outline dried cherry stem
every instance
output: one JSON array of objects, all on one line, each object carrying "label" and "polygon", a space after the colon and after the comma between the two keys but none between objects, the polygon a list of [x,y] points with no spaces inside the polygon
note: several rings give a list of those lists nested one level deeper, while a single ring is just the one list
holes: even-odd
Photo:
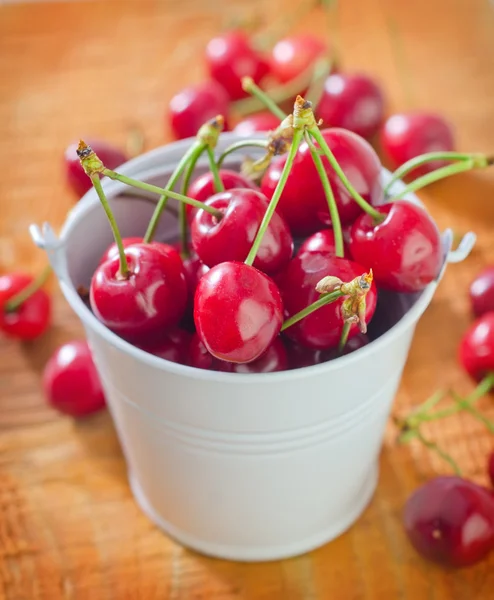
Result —
[{"label": "dried cherry stem", "polygon": [[336,291],[327,294],[323,294],[318,300],[313,303],[292,316],[286,320],[282,323],[281,331],[285,330],[322,307],[333,302],[338,299],[345,295],[341,290],[334,290]]},{"label": "dried cherry stem", "polygon": [[[316,85],[316,81],[324,81],[331,71],[332,65],[332,61],[326,58],[317,60],[315,65],[310,67],[306,71],[284,84],[277,85],[263,92],[264,96],[259,95],[260,88],[256,86],[256,96],[249,90],[245,90],[253,94],[254,97],[246,98],[233,103],[233,108],[235,112],[241,116],[246,116],[261,110],[266,107],[281,120],[286,116],[278,105],[291,99],[299,94],[301,90],[307,89],[311,86]],[[265,95],[270,101],[269,107],[266,103]]]},{"label": "dried cherry stem", "polygon": [[[224,127],[224,120],[223,116],[219,115],[202,125],[198,132],[196,140],[184,155],[176,167],[166,185],[153,214],[144,237],[144,244],[152,241],[158,224],[169,197],[173,197],[168,192],[175,186],[189,163],[192,162],[196,163],[198,159],[208,147],[215,147],[219,136]],[[181,210],[185,211],[185,206]]]},{"label": "dried cherry stem", "polygon": [[43,270],[33,281],[7,301],[4,306],[4,311],[8,313],[17,311],[25,301],[29,299],[32,295],[45,285],[52,272],[52,268],[49,264]]},{"label": "dried cherry stem", "polygon": [[236,151],[245,148],[252,147],[256,147],[266,149],[270,143],[266,140],[243,140],[233,144],[226,149],[219,157],[217,161],[218,170],[222,165],[227,156]]},{"label": "dried cherry stem", "polygon": [[303,138],[306,127],[315,121],[311,103],[307,102],[299,95],[294,103],[293,122],[293,137],[288,154],[287,159],[272,197],[245,262],[248,265],[252,265],[255,259],[265,233],[272,217],[277,207],[290,172],[296,155]]},{"label": "dried cherry stem", "polygon": [[328,206],[334,233],[335,241],[335,253],[336,257],[344,257],[344,249],[342,229],[339,214],[336,203],[328,177],[320,156],[310,137],[306,132],[305,136],[305,140],[307,143],[315,166],[321,180]]},{"label": "dried cherry stem", "polygon": [[122,278],[127,278],[129,275],[129,271],[128,262],[126,257],[121,235],[114,216],[101,184],[99,173],[91,173],[90,178],[102,205],[110,224],[112,231],[118,250],[120,267],[119,268],[119,273]]},{"label": "dried cherry stem", "polygon": [[390,201],[398,200],[410,193],[415,192],[428,185],[445,178],[464,172],[475,169],[479,169],[488,167],[494,164],[494,157],[488,157],[484,155],[470,155],[470,158],[464,159],[449,165],[437,169],[418,178],[409,184],[401,191],[394,195]]},{"label": "dried cherry stem", "polygon": [[365,200],[354,188],[339,165],[334,155],[327,144],[317,125],[314,122],[314,126],[308,129],[308,132],[319,145],[321,150],[340,179],[350,195],[357,203],[361,207],[363,211],[370,215],[376,223],[382,222],[385,216],[378,211]]}]

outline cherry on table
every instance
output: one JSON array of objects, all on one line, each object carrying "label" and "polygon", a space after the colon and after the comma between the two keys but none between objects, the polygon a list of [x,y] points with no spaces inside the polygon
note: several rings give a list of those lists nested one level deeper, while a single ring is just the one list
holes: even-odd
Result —
[{"label": "cherry on table", "polygon": [[209,81],[187,87],[172,97],[169,104],[168,116],[172,132],[177,139],[182,139],[196,136],[200,128],[203,124],[219,115],[225,118],[224,130],[228,130],[227,119],[229,107],[228,97],[224,89],[217,82]]},{"label": "cherry on table", "polygon": [[222,360],[241,363],[252,362],[261,356],[273,342],[280,331],[283,317],[283,307],[280,292],[272,279],[254,267],[238,262],[224,262],[214,267],[202,277],[197,286],[194,305],[194,318],[198,334],[205,347],[213,356]]},{"label": "cherry on table", "polygon": [[489,266],[477,275],[471,284],[469,290],[470,299],[473,311],[476,316],[480,316],[487,312],[494,311],[494,266]]},{"label": "cherry on table", "polygon": [[336,73],[331,75],[326,79],[322,95],[315,111],[316,117],[322,119],[326,127],[337,127],[349,130],[369,140],[378,131],[383,119],[384,111],[384,100],[382,92],[377,83],[367,76],[362,74],[354,74]]},{"label": "cherry on table", "polygon": [[368,269],[372,268],[375,281],[380,287],[399,292],[414,292],[421,291],[438,276],[443,262],[443,254],[440,233],[435,223],[423,208],[407,201],[400,200],[377,207],[378,211],[386,218],[376,226],[371,216],[363,213],[354,223],[351,231],[350,252],[354,260]]},{"label": "cherry on table", "polygon": [[[192,244],[196,253],[205,264],[211,267],[225,261],[242,261],[246,259],[251,248],[268,206],[268,200],[261,192],[242,188],[231,190],[214,195],[205,203],[223,212],[223,216],[220,220],[202,209],[197,212],[191,225],[191,234]],[[287,224],[276,211],[270,221],[254,262],[256,268],[270,274],[275,273],[288,263],[293,253],[293,239]]]},{"label": "cherry on table", "polygon": [[[187,192],[187,196],[203,203],[216,193],[213,176],[211,171],[207,171],[192,182]],[[228,169],[219,169],[219,175],[224,187],[224,192],[234,188],[242,188],[258,190],[258,186],[251,180],[239,173]],[[191,221],[198,209],[187,203],[186,210],[189,221]]]},{"label": "cherry on table", "polygon": [[487,473],[488,471],[489,480],[492,486],[494,487],[494,451],[489,454],[488,458]]},{"label": "cherry on table", "polygon": [[0,276],[0,329],[9,336],[28,341],[33,340],[41,336],[50,327],[52,310],[50,297],[46,291],[40,288],[35,291],[14,310],[8,310],[7,303],[34,282],[35,278],[27,274],[21,273],[12,273]]},{"label": "cherry on table", "polygon": [[105,407],[105,398],[98,373],[93,361],[90,349],[86,341],[76,340],[67,343],[59,347],[46,364],[43,374],[43,389],[49,404],[62,413],[76,417],[83,417],[99,411]]},{"label": "cherry on table", "polygon": [[[320,298],[320,294],[315,289],[318,282],[328,275],[339,277],[343,282],[348,282],[364,274],[366,270],[363,266],[343,258],[338,258],[320,253],[305,253],[292,259],[288,265],[276,278],[283,300],[285,320],[313,303]],[[342,298],[320,308],[285,330],[284,334],[293,341],[303,346],[317,350],[325,350],[337,347],[343,330],[343,319],[341,313]],[[376,308],[377,296],[376,286],[373,282],[371,287],[366,296],[366,323],[370,321]],[[358,334],[359,330],[355,323],[350,328],[348,340]]]},{"label": "cherry on table", "polygon": [[427,559],[452,567],[462,567],[471,565],[483,559],[494,548],[494,497],[488,490],[457,476],[444,476],[434,478],[416,490],[407,501],[404,512],[404,526],[411,543],[419,553]]},{"label": "cherry on table", "polygon": [[[415,157],[430,152],[454,151],[454,138],[451,125],[441,116],[437,114],[422,112],[412,112],[392,115],[387,119],[383,125],[380,136],[381,145],[384,153],[392,164],[394,169]],[[412,172],[414,178],[439,168],[447,163],[443,161],[435,161],[423,165]]]},{"label": "cherry on table", "polygon": [[257,132],[267,132],[275,130],[280,124],[280,119],[270,112],[261,112],[246,117],[237,123],[233,130],[234,133],[243,136],[248,137]]},{"label": "cherry on table", "polygon": [[182,260],[174,248],[165,244],[135,244],[124,249],[129,268],[128,276],[124,277],[120,272],[120,263],[118,255],[98,266],[92,278],[90,289],[90,305],[97,318],[111,330],[117,334],[129,340],[141,339],[152,332],[162,330],[177,325],[185,310],[187,298],[187,287]]},{"label": "cherry on table", "polygon": [[257,85],[269,72],[269,64],[252,45],[248,37],[242,31],[230,31],[210,40],[206,49],[206,65],[211,78],[223,87],[231,100],[237,100],[245,97],[249,94],[242,89],[242,77],[250,76]]},{"label": "cherry on table", "polygon": [[309,34],[296,34],[279,40],[272,49],[270,60],[270,67],[273,76],[281,82],[285,83],[290,81],[306,72],[309,68],[313,66],[316,60],[330,51],[327,44],[322,40]]},{"label": "cherry on table", "polygon": [[[78,198],[82,197],[92,186],[91,181],[84,171],[80,163],[80,160],[77,154],[78,143],[71,143],[66,149],[64,155],[64,164],[66,172],[66,179],[69,186],[74,191]],[[121,165],[127,162],[128,158],[125,153],[118,148],[107,143],[101,140],[94,139],[87,141],[108,169],[116,169]]]},{"label": "cherry on table", "polygon": [[477,318],[465,332],[461,340],[459,347],[459,359],[460,363],[468,374],[474,379],[479,381],[487,374],[494,371],[494,312],[488,312]]}]

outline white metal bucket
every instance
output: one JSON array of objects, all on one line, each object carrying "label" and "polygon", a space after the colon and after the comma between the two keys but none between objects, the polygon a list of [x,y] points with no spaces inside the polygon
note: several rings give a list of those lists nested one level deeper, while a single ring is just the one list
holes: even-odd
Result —
[{"label": "white metal bucket", "polygon": [[[374,491],[378,475],[378,459],[383,433],[417,323],[433,296],[438,282],[431,283],[420,295],[402,297],[404,317],[375,341],[350,355],[320,365],[272,374],[246,375],[204,371],[172,363],[143,352],[113,334],[96,319],[77,294],[77,285],[87,285],[104,249],[112,242],[111,232],[94,190],[90,190],[70,213],[58,240],[49,225],[30,227],[35,244],[46,249],[64,295],[85,328],[127,462],[131,487],[138,503],[151,520],[182,544],[208,555],[242,561],[273,560],[300,554],[325,544],[351,526],[368,503]],[[162,186],[191,141],[187,140],[161,147],[124,165],[121,172]],[[153,204],[134,198],[115,197],[130,189],[119,182],[103,181],[123,236],[143,235],[153,209]],[[468,233],[457,251],[451,252],[451,231],[443,233],[445,262],[458,262],[468,254],[476,238]],[[168,239],[177,232],[173,217],[168,214],[159,225],[158,239]],[[222,134],[219,144],[220,151],[239,139],[235,134]],[[233,156],[224,164],[238,167],[238,157]]]}]

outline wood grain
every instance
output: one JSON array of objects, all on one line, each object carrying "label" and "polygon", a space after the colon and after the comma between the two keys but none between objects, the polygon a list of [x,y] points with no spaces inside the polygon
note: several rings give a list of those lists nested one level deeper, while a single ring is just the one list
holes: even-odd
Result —
[{"label": "wood grain", "polygon": [[[81,327],[55,289],[55,322],[52,331],[35,345],[0,339],[0,598],[8,600],[195,600],[206,599],[307,600],[313,599],[362,600],[488,600],[494,586],[494,557],[472,568],[450,573],[423,561],[408,545],[399,519],[407,494],[433,474],[447,472],[447,466],[418,445],[396,448],[394,427],[389,426],[382,454],[379,486],[372,503],[350,531],[322,549],[299,558],[271,564],[244,565],[203,558],[178,546],[160,533],[138,510],[130,493],[121,452],[107,413],[78,424],[47,409],[40,390],[40,373],[49,354],[61,341],[82,335]],[[74,137],[95,135],[124,146],[130,129],[136,126],[144,131],[147,150],[170,140],[163,116],[168,98],[181,87],[204,76],[199,58],[206,41],[232,17],[258,10],[267,23],[284,7],[290,11],[292,3],[252,1],[227,2],[124,0],[103,2],[35,3],[0,7],[0,273],[19,268],[35,271],[43,266],[44,256],[33,248],[26,226],[47,220],[59,227],[75,200],[64,184],[60,158],[64,147]],[[416,0],[413,4],[388,0],[347,0],[339,4],[328,24],[340,47],[345,69],[369,71],[386,89],[389,112],[406,108],[426,108],[440,111],[455,124],[459,148],[470,151],[494,150],[494,7],[485,0]],[[432,304],[419,324],[395,407],[397,414],[424,400],[433,390],[453,386],[462,393],[473,388],[456,364],[456,346],[470,319],[466,287],[477,269],[494,260],[494,178],[488,172],[468,174],[434,185],[422,196],[441,227],[451,226],[460,233],[472,229],[480,236],[474,254],[463,264],[451,266]],[[477,422],[463,416],[431,425],[427,432],[453,454],[468,476],[486,484],[485,458],[494,441]],[[313,14],[297,25],[324,36],[327,21]],[[487,414],[494,416],[491,397],[482,402]]]}]

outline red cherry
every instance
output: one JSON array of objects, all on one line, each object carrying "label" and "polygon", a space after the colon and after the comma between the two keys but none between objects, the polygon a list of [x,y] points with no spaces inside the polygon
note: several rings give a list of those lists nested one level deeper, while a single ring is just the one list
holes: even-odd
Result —
[{"label": "red cherry", "polygon": [[288,368],[288,359],[287,352],[281,339],[278,336],[274,341],[262,355],[254,361],[247,363],[235,363],[222,361],[218,361],[217,370],[224,372],[229,372],[245,374],[264,373],[269,373],[283,371]]},{"label": "red cherry", "polygon": [[354,223],[351,234],[350,251],[353,259],[367,268],[373,268],[375,282],[381,287],[399,292],[416,292],[423,289],[438,276],[443,262],[443,253],[440,234],[435,223],[424,209],[407,201],[397,201],[376,208],[380,213],[387,216],[382,223],[375,225],[371,217],[366,214],[361,215]]},{"label": "red cherry", "polygon": [[308,34],[298,34],[283,39],[277,42],[273,48],[270,63],[272,75],[281,82],[288,82],[305,72],[312,66],[317,59],[323,55],[328,53],[328,48],[325,42]]},{"label": "red cherry", "polygon": [[[114,242],[106,249],[101,258],[99,263],[100,265],[107,261],[119,257],[118,245]],[[122,238],[122,243],[125,249],[126,248],[135,244],[140,244],[144,241],[142,237],[129,237],[127,238]]]},{"label": "red cherry", "polygon": [[488,474],[491,485],[494,486],[494,452],[490,452],[488,459]]},{"label": "red cherry", "polygon": [[24,340],[34,340],[43,334],[51,324],[51,298],[44,289],[38,289],[15,310],[11,311],[6,310],[6,303],[33,282],[34,278],[26,274],[18,273],[13,273],[0,276],[0,329],[10,336]]},{"label": "red cherry", "polygon": [[[207,171],[192,182],[187,192],[187,196],[203,203],[215,194],[214,178],[211,172]],[[235,188],[259,189],[257,185],[241,174],[231,170],[225,169],[219,169],[220,178],[226,191]],[[191,221],[197,210],[195,207],[187,204],[186,209],[189,221]]]},{"label": "red cherry", "polygon": [[202,262],[196,254],[184,259],[183,264],[189,297],[193,299],[198,282],[203,275],[209,271],[209,267]]},{"label": "red cherry", "polygon": [[[381,133],[381,144],[384,151],[394,168],[417,156],[430,152],[454,151],[454,138],[451,126],[439,115],[427,113],[403,113],[390,116],[384,124]],[[435,161],[422,166],[411,173],[414,178],[445,165],[445,161]]]},{"label": "red cherry", "polygon": [[169,105],[169,116],[172,132],[177,139],[195,137],[203,124],[219,115],[225,118],[224,131],[228,128],[226,121],[229,107],[227,94],[221,86],[213,81],[209,81],[187,87],[171,98]]},{"label": "red cherry", "polygon": [[487,374],[494,371],[494,312],[490,312],[482,315],[467,329],[462,338],[459,348],[459,360],[466,372],[474,379],[479,381]]},{"label": "red cherry", "polygon": [[43,375],[43,386],[45,395],[49,403],[60,412],[75,417],[80,417],[92,414],[104,408],[105,404],[105,397],[100,381],[90,350],[86,341],[79,341],[75,340],[67,343],[59,347],[46,364]]},{"label": "red cherry", "polygon": [[480,273],[479,273],[470,286],[470,299],[473,311],[475,315],[480,316],[487,312],[494,311],[494,266],[489,266]]},{"label": "red cherry", "polygon": [[429,560],[453,567],[462,567],[476,563],[485,557],[494,546],[494,498],[488,490],[457,476],[442,476],[431,480],[416,490],[406,503],[404,514],[404,526],[411,543],[420,554]]},{"label": "red cherry", "polygon": [[[263,194],[254,190],[242,189],[233,189],[213,196],[205,203],[222,211],[224,216],[220,220],[203,210],[198,211],[191,225],[191,237],[194,250],[204,263],[211,267],[225,261],[242,261],[246,259],[268,206],[268,200]],[[293,253],[293,240],[288,226],[280,215],[275,212],[269,224],[254,262],[256,268],[267,273],[274,273],[288,263]]]},{"label": "red cherry", "polygon": [[218,360],[210,354],[206,347],[197,333],[195,333],[190,341],[188,357],[188,364],[193,367],[206,370],[217,370]]},{"label": "red cherry", "polygon": [[382,121],[384,112],[384,99],[380,88],[372,79],[365,75],[357,74],[341,74],[337,73],[329,76],[325,81],[324,90],[315,112],[317,117],[322,119],[326,127],[340,127],[351,131],[365,138],[370,138],[378,131]]},{"label": "red cherry", "polygon": [[[317,283],[326,276],[330,275],[338,277],[346,283],[365,273],[365,268],[354,262],[344,259],[318,253],[306,253],[295,257],[281,273],[276,278],[283,300],[285,319],[289,318],[319,299],[320,295],[315,289]],[[285,335],[299,344],[314,349],[331,349],[338,345],[343,327],[343,320],[341,314],[341,305],[344,299],[338,299],[332,303],[320,308],[285,330]],[[366,297],[366,323],[370,321],[376,308],[377,294],[374,282]],[[357,325],[353,324],[350,329],[349,340],[359,332]]]},{"label": "red cherry", "polygon": [[305,240],[300,247],[297,254],[299,256],[305,253],[322,253],[331,256],[335,256],[336,249],[335,248],[335,239],[333,229],[326,229],[317,232]]},{"label": "red cherry", "polygon": [[257,132],[266,132],[274,130],[280,125],[280,119],[270,112],[261,112],[244,118],[234,127],[233,131],[239,135],[248,137]]},{"label": "red cherry", "polygon": [[253,361],[260,357],[273,342],[280,330],[283,317],[283,308],[280,293],[276,285],[268,276],[251,266],[237,262],[225,262],[214,267],[200,279],[196,292],[194,307],[194,318],[197,330],[201,340],[211,354],[217,358],[233,362],[245,363]]},{"label": "red cherry", "polygon": [[[80,160],[76,152],[79,143],[72,143],[65,149],[64,158],[67,183],[73,190],[78,198],[82,197],[92,186],[91,180],[84,171],[81,165]],[[116,169],[128,160],[128,157],[119,149],[110,145],[105,142],[91,139],[88,143],[108,169]]]},{"label": "red cherry", "polygon": [[128,339],[141,338],[153,332],[162,331],[177,324],[184,313],[187,297],[187,286],[182,262],[176,249],[161,243],[159,248],[150,244],[136,244],[125,249],[130,273],[128,278],[122,278],[120,274],[120,263],[118,257],[109,260],[98,267],[93,276],[90,289],[90,302],[92,310],[100,321],[117,334]]},{"label": "red cherry", "polygon": [[206,50],[206,60],[207,68],[212,79],[219,83],[226,91],[231,100],[236,100],[248,96],[242,87],[242,78],[249,75],[257,85],[269,72],[269,65],[252,46],[248,38],[242,31],[231,31],[214,38],[208,44]]},{"label": "red cherry", "polygon": [[[320,222],[330,223],[328,206],[320,179],[312,160],[308,144],[304,142],[299,149],[278,206],[288,223],[294,235],[311,233],[320,228]],[[382,200],[383,193],[380,176],[381,165],[375,151],[364,139],[346,130],[335,128],[323,130],[322,135],[348,179],[364,199],[371,204],[376,205]],[[352,222],[362,212],[359,206],[342,185],[340,178],[330,166],[327,158],[322,158],[331,184],[341,221],[343,225]],[[268,198],[272,197],[287,156],[282,156],[269,167],[262,180],[261,190]]]},{"label": "red cherry", "polygon": [[137,346],[142,350],[171,362],[182,364],[188,364],[189,350],[189,346],[191,339],[191,333],[177,327],[171,330],[160,340],[156,340]]}]

